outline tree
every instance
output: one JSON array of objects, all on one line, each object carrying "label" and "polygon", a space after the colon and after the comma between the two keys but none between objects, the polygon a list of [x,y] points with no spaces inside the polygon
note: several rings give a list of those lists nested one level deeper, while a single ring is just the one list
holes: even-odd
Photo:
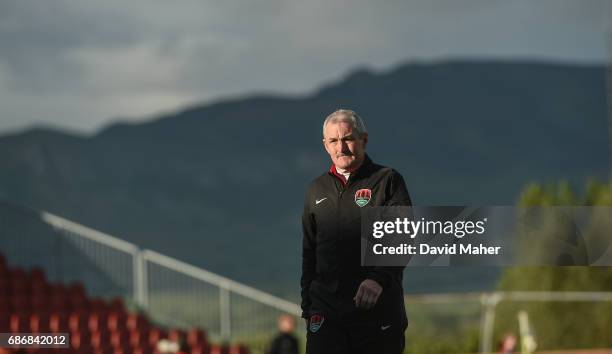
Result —
[{"label": "tree", "polygon": [[[530,314],[539,339],[539,349],[584,348],[604,347],[612,345],[612,303],[591,303],[543,302],[545,303],[501,304],[499,310],[498,331],[502,332],[515,327],[516,312],[520,309],[526,309]],[[541,185],[535,183],[529,184],[519,198],[518,207],[586,206],[589,213],[588,226],[582,232],[585,239],[590,240],[584,249],[590,259],[595,259],[609,248],[612,240],[612,208],[606,208],[612,205],[612,182],[606,184],[596,181],[588,181],[583,197],[579,197],[567,182],[562,181],[556,184]],[[558,266],[539,266],[535,267],[510,267],[503,271],[498,288],[503,291],[612,291],[612,267]],[[518,234],[519,249],[535,257],[541,256],[541,251],[553,241],[575,233],[571,228],[576,226],[553,215],[555,213],[544,213],[548,220],[539,220],[539,227],[529,227],[529,234]]]}]

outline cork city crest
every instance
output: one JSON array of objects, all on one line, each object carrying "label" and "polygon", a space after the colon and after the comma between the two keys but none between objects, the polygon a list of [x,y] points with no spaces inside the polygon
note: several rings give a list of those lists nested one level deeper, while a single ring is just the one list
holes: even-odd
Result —
[{"label": "cork city crest", "polygon": [[324,317],[319,314],[315,314],[310,317],[309,326],[309,328],[312,333],[316,333],[321,327],[324,321]]},{"label": "cork city crest", "polygon": [[369,189],[359,189],[355,194],[355,203],[360,207],[367,205],[371,198],[371,190]]}]

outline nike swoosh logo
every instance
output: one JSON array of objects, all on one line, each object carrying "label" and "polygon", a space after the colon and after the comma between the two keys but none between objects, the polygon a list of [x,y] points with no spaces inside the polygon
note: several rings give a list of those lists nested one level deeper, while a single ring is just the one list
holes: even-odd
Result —
[{"label": "nike swoosh logo", "polygon": [[327,199],[327,197],[325,198],[315,200],[315,204],[317,205],[321,203],[322,202]]},{"label": "nike swoosh logo", "polygon": [[385,326],[381,326],[381,330],[383,330],[383,331],[391,327],[391,325],[387,325]]}]

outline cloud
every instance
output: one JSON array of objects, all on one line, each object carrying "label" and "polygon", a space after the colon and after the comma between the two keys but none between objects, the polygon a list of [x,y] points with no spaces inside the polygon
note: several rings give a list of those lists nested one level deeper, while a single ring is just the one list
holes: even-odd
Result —
[{"label": "cloud", "polygon": [[114,118],[140,119],[161,111],[176,109],[186,104],[258,91],[273,91],[283,93],[307,93],[323,83],[339,78],[355,67],[365,66],[384,69],[405,61],[453,58],[532,58],[546,60],[601,62],[607,57],[603,13],[605,0],[576,1],[568,0],[515,1],[487,0],[394,0],[375,2],[363,0],[309,1],[287,0],[265,0],[254,2],[231,0],[222,2],[189,0],[179,2],[134,0],[129,2],[114,0],[102,2],[8,0],[0,4],[0,131],[43,122],[90,132]]}]

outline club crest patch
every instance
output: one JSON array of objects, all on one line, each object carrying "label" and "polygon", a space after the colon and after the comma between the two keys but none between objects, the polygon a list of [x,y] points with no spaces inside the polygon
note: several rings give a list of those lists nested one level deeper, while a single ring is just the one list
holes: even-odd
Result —
[{"label": "club crest patch", "polygon": [[359,189],[355,194],[355,203],[360,207],[362,207],[368,204],[371,198],[371,189]]},{"label": "club crest patch", "polygon": [[311,332],[312,333],[316,333],[321,327],[324,321],[324,317],[319,314],[315,314],[310,317],[309,324],[309,328]]}]

